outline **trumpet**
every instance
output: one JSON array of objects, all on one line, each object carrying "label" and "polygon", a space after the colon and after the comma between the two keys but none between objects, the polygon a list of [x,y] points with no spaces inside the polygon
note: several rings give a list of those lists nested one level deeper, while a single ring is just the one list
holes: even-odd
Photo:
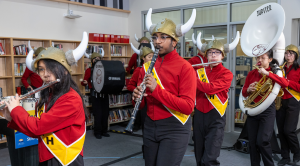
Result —
[{"label": "trumpet", "polygon": [[[60,79],[58,79],[56,80],[51,82],[40,87],[25,94],[20,96],[20,100],[21,100],[25,99],[38,92],[45,89],[54,84],[60,82]],[[0,104],[0,109],[3,109],[6,105],[7,104],[2,104],[1,106]]]},{"label": "trumpet", "polygon": [[211,64],[220,63],[222,63],[222,61],[214,61],[216,62],[211,62],[198,64],[192,65],[192,67],[203,66]]}]

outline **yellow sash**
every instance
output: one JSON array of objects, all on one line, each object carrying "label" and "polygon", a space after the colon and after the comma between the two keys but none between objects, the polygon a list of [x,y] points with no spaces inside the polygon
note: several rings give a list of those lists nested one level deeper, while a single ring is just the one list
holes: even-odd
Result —
[{"label": "yellow sash", "polygon": [[[179,112],[167,107],[164,104],[163,106],[175,117],[184,125],[188,119],[190,115],[186,115],[182,113]],[[161,89],[165,89],[160,80],[155,69],[156,68],[153,68],[152,73],[152,74],[154,77],[157,83],[161,88]],[[151,62],[148,62],[144,64],[144,68],[145,72],[147,71],[149,67]]]},{"label": "yellow sash", "polygon": [[[84,131],[83,135],[77,140],[68,146],[62,141],[53,133],[50,133],[42,135],[41,138],[44,144],[47,148],[60,163],[64,166],[66,166],[72,163],[77,157],[80,153],[82,151],[85,139],[86,131]],[[38,117],[40,118],[41,115],[44,111],[45,107],[38,111]]]},{"label": "yellow sash", "polygon": [[[221,117],[224,115],[228,104],[228,97],[227,100],[224,102],[226,103],[222,103],[219,98],[216,94],[212,95],[209,95],[205,94],[207,98],[217,111],[220,113]],[[206,68],[201,68],[197,70],[198,76],[200,80],[201,81],[207,83],[209,83],[209,81],[206,74],[205,69]]]},{"label": "yellow sash", "polygon": [[[298,101],[300,100],[300,93],[296,91],[289,87],[284,88]],[[283,77],[285,77],[285,72],[286,71],[282,70],[283,74]]]}]

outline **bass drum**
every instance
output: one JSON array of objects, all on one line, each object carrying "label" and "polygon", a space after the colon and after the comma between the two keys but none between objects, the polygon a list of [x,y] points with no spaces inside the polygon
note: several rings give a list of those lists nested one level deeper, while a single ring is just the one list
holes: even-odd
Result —
[{"label": "bass drum", "polygon": [[97,93],[108,94],[116,94],[121,92],[125,85],[125,70],[123,65],[121,61],[109,61],[101,60],[96,62],[92,69],[92,78],[91,80],[93,88]]}]

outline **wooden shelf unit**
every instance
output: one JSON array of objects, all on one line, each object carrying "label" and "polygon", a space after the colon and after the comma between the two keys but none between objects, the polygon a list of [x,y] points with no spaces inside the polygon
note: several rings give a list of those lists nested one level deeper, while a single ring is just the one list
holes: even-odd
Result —
[{"label": "wooden shelf unit", "polygon": [[[5,51],[5,55],[0,55],[0,86],[2,89],[3,97],[8,96],[14,95],[16,92],[15,87],[22,86],[21,79],[22,76],[15,76],[14,70],[14,63],[25,63],[26,59],[26,55],[14,55],[14,46],[25,44],[27,48],[29,39],[33,48],[44,47],[48,47],[52,46],[52,42],[55,44],[63,44],[63,51],[65,52],[69,50],[74,49],[80,44],[80,41],[63,40],[47,39],[22,38],[6,37],[0,37],[0,41]],[[122,56],[122,61],[128,63],[130,58],[133,53],[132,48],[131,50],[130,44],[124,43],[97,42],[89,42],[90,45],[103,45],[104,50],[105,54],[104,59],[107,60],[112,60],[111,51],[111,45],[121,45],[126,47],[126,56]],[[82,86],[80,79],[83,79],[85,71],[84,68],[84,62],[91,61],[84,56],[77,62],[77,66],[72,66],[72,72],[71,74],[73,79],[79,87],[83,95],[90,93],[85,91],[85,87]],[[113,61],[114,60],[119,60],[114,57]]]}]

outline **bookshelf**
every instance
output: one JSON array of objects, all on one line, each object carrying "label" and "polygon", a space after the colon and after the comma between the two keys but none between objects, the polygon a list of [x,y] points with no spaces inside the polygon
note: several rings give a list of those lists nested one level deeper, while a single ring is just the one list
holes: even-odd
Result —
[{"label": "bookshelf", "polygon": [[[81,41],[62,40],[50,39],[21,38],[9,37],[0,37],[0,43],[2,43],[3,48],[5,52],[5,55],[0,55],[0,86],[2,89],[2,97],[11,96],[16,95],[16,87],[21,86],[22,84],[21,79],[23,75],[15,75],[15,68],[14,63],[25,63],[26,59],[26,55],[15,55],[14,50],[14,46],[21,45],[26,45],[27,48],[29,39],[31,44],[32,48],[44,47],[48,47],[52,46],[52,42],[55,44],[59,44],[63,45],[63,51],[65,52],[69,50],[74,49],[79,45]],[[98,42],[89,42],[89,45],[102,45],[105,52],[104,60],[120,60],[121,58],[122,62],[128,63],[130,58],[133,53],[130,44],[122,43]],[[85,92],[85,87],[81,85],[81,81],[80,80],[84,78],[85,69],[84,68],[84,62],[90,62],[90,60],[84,56],[77,62],[77,66],[72,66],[72,70],[71,74],[73,79],[76,83],[81,91],[82,95],[89,95],[89,92]],[[111,46],[115,46],[113,45],[122,46],[126,50],[124,56],[118,56],[118,58],[111,58]],[[86,126],[90,126],[93,124],[89,124]],[[88,109],[92,108],[88,106]]]}]

